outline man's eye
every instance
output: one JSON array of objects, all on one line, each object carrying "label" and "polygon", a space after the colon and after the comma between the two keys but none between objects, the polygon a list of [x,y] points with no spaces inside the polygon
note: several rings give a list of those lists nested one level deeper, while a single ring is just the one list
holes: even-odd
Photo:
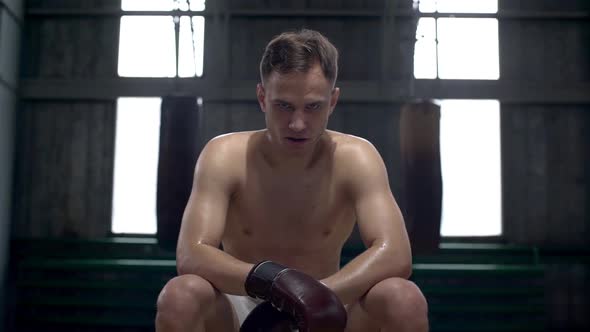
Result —
[{"label": "man's eye", "polygon": [[313,104],[307,105],[307,109],[310,110],[316,110],[320,108],[320,104],[316,103],[317,104]]},{"label": "man's eye", "polygon": [[285,110],[291,110],[291,108],[292,108],[290,104],[286,103],[279,103],[277,104],[280,109]]}]

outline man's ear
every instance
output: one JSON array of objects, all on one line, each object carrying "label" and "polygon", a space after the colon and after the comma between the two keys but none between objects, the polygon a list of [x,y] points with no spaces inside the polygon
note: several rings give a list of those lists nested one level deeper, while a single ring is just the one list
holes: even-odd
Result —
[{"label": "man's ear", "polygon": [[330,101],[330,107],[329,114],[331,115],[338,101],[340,90],[338,87],[335,87],[332,91],[332,93]]},{"label": "man's ear", "polygon": [[259,103],[260,107],[263,112],[266,112],[265,95],[264,87],[263,87],[262,83],[258,83],[256,89],[257,99]]}]

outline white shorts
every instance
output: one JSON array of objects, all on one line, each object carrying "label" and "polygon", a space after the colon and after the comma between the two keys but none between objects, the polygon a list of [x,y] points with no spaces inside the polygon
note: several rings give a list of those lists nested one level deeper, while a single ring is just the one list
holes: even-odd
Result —
[{"label": "white shorts", "polygon": [[242,296],[229,294],[225,294],[229,300],[233,307],[239,321],[240,327],[250,312],[259,304],[263,302],[263,300],[254,298],[247,296]]}]

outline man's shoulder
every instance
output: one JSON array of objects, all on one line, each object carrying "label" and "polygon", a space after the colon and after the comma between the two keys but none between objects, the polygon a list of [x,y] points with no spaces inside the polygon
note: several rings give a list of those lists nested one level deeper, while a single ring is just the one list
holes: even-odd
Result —
[{"label": "man's shoulder", "polygon": [[234,132],[222,134],[211,139],[209,142],[214,142],[222,144],[238,144],[241,142],[243,142],[261,131],[241,131],[239,132]]},{"label": "man's shoulder", "polygon": [[327,131],[331,139],[334,143],[336,156],[342,158],[352,158],[354,159],[362,156],[368,154],[372,154],[376,151],[372,143],[367,140],[367,139],[349,134],[333,131]]},{"label": "man's shoulder", "polygon": [[212,151],[216,153],[225,153],[234,154],[240,151],[245,151],[248,143],[251,138],[260,131],[243,131],[241,132],[235,132],[223,134],[215,137],[210,140],[206,145],[206,149]]},{"label": "man's shoulder", "polygon": [[367,177],[383,167],[383,160],[378,151],[372,143],[366,139],[357,136],[335,132],[329,132],[336,147],[334,155],[337,172],[349,181],[355,183],[362,182]]},{"label": "man's shoulder", "polygon": [[209,172],[220,172],[222,173],[231,172],[243,164],[247,149],[248,143],[253,136],[258,132],[255,131],[250,131],[246,132],[239,132],[229,133],[217,136],[208,141],[201,152],[198,163],[206,167]]}]

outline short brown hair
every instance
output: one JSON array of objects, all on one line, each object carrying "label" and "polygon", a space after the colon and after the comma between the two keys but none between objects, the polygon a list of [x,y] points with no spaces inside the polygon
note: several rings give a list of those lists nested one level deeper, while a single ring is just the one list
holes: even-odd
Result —
[{"label": "short brown hair", "polygon": [[335,46],[325,37],[319,32],[307,29],[304,29],[296,32],[285,32],[273,38],[266,47],[260,63],[260,74],[263,81],[274,71],[283,74],[294,72],[307,72],[315,63],[319,63],[324,75],[333,84],[336,80],[338,72],[338,52]]}]

